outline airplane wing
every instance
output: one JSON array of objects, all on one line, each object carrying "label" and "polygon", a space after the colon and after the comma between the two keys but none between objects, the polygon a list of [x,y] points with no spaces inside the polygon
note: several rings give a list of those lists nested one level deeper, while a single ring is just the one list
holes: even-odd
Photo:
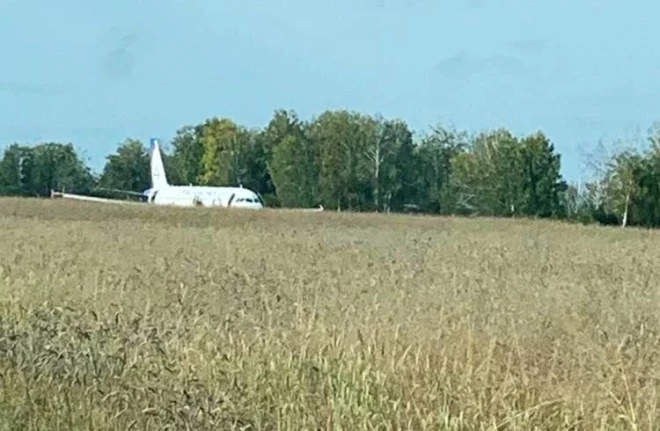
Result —
[{"label": "airplane wing", "polygon": [[110,192],[128,195],[138,196],[143,197],[145,196],[145,192],[138,192],[126,190],[107,188],[106,188],[99,187],[94,189],[96,190]]},{"label": "airplane wing", "polygon": [[324,207],[321,205],[317,208],[296,208],[298,207],[289,208],[287,207],[281,208],[281,210],[293,212],[320,212],[325,211]]},{"label": "airplane wing", "polygon": [[135,201],[112,199],[100,198],[96,197],[59,192],[51,191],[51,198],[62,199],[60,198],[86,201],[103,203],[124,204],[136,205],[135,204],[143,205],[143,203]]},{"label": "airplane wing", "polygon": [[324,207],[321,205],[317,208],[305,208],[299,209],[299,211],[308,212],[320,212],[324,211]]}]

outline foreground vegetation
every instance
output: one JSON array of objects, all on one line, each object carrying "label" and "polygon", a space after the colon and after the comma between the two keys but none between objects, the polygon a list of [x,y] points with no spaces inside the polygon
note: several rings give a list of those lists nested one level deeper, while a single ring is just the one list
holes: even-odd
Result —
[{"label": "foreground vegetation", "polygon": [[304,213],[270,210],[245,214],[219,210],[100,206],[81,202],[3,199],[0,208],[0,429],[267,429],[445,429],[449,430],[556,429],[655,429],[658,425],[660,322],[658,316],[657,259],[660,249],[657,232],[542,222],[483,219],[479,220],[336,213]]}]

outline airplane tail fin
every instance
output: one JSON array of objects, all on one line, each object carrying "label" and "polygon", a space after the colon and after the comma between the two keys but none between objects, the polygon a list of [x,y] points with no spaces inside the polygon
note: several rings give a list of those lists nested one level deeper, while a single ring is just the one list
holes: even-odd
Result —
[{"label": "airplane tail fin", "polygon": [[151,155],[150,162],[151,175],[152,187],[157,188],[167,187],[170,184],[168,184],[163,162],[159,144],[157,139],[152,138],[150,142],[150,151]]}]

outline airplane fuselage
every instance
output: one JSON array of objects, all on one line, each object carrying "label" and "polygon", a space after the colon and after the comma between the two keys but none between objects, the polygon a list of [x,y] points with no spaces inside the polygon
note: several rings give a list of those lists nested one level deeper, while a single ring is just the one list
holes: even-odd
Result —
[{"label": "airplane fuselage", "polygon": [[154,188],[145,192],[148,203],[159,205],[188,206],[218,207],[256,209],[262,209],[264,206],[263,202],[259,196],[251,190],[240,187],[219,187],[197,186],[177,186],[171,185],[160,188]]}]

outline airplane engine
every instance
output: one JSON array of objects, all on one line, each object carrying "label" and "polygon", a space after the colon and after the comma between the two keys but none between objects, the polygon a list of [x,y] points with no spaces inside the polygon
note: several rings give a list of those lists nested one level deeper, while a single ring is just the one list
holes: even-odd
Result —
[{"label": "airplane engine", "polygon": [[150,204],[154,204],[155,203],[155,199],[157,194],[157,190],[149,189],[151,190],[147,190],[144,194],[146,198],[146,202]]}]

